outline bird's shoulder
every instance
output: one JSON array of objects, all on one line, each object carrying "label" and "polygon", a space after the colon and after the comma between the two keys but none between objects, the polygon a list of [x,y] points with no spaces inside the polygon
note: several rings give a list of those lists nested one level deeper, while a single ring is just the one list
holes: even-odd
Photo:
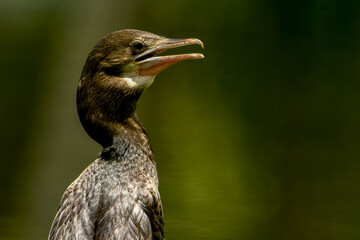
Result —
[{"label": "bird's shoulder", "polygon": [[92,239],[94,235],[94,224],[97,217],[92,213],[96,212],[99,207],[100,194],[95,189],[96,181],[95,177],[98,167],[95,161],[84,170],[76,180],[71,183],[62,196],[57,213],[53,221],[49,235],[49,239],[63,239],[70,238],[85,239]]}]

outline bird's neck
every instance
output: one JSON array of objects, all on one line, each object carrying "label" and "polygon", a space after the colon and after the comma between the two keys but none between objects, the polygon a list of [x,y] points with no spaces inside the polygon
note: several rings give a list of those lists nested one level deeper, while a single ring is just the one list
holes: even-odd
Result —
[{"label": "bird's neck", "polygon": [[134,159],[136,160],[139,156],[143,162],[144,160],[154,162],[154,157],[150,141],[145,129],[142,126],[138,119],[134,115],[134,117],[129,118],[120,123],[112,123],[116,126],[112,126],[114,133],[112,144],[104,148],[101,154],[102,158],[105,159]]},{"label": "bird's neck", "polygon": [[146,131],[136,116],[136,115],[126,119],[120,123],[116,127],[116,133],[113,138],[113,142],[112,146],[121,147],[125,144],[133,150],[135,150],[137,154],[142,154],[152,161],[154,161],[154,157],[149,137]]},{"label": "bird's neck", "polygon": [[133,145],[146,149],[151,150],[149,138],[145,130],[136,116],[136,104],[144,89],[129,89],[121,85],[121,81],[117,78],[108,76],[103,74],[93,77],[102,79],[102,81],[85,81],[92,77],[86,75],[80,79],[77,95],[77,103],[79,118],[84,128],[91,138],[106,148],[114,145],[117,139],[122,139],[127,141]]}]

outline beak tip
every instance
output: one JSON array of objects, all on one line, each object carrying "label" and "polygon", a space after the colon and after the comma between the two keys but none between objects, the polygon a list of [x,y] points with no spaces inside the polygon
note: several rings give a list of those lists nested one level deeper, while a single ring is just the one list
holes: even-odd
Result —
[{"label": "beak tip", "polygon": [[204,45],[202,41],[198,39],[197,38],[197,42],[204,50]]}]

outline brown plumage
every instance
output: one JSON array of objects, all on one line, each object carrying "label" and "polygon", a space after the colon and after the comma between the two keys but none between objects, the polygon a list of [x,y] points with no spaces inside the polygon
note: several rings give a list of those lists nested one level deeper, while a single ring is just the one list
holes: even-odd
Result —
[{"label": "brown plumage", "polygon": [[104,147],[98,159],[88,166],[80,176],[68,187],[63,196],[49,234],[49,239],[164,239],[164,227],[162,207],[159,193],[156,166],[148,135],[136,116],[135,110],[137,101],[145,89],[152,83],[155,76],[167,67],[180,60],[203,58],[202,54],[188,54],[154,57],[169,48],[193,44],[203,44],[197,39],[170,39],[146,32],[137,30],[120,30],[107,35],[98,42],[87,58],[79,83],[77,95],[77,103],[79,118],[87,134]]}]

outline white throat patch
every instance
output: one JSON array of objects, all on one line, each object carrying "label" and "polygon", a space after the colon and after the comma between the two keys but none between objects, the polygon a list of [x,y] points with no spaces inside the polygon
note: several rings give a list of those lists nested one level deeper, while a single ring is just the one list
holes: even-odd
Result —
[{"label": "white throat patch", "polygon": [[135,74],[131,76],[122,76],[122,77],[128,86],[132,88],[143,87],[147,87],[151,85],[153,83],[155,76],[140,76]]}]

